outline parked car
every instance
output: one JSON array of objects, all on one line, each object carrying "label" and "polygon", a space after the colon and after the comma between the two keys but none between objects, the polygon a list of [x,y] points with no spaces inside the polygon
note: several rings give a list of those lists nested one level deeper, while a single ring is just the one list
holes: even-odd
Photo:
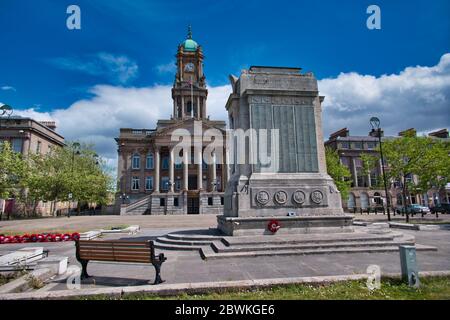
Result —
[{"label": "parked car", "polygon": [[450,204],[448,203],[442,203],[440,204],[435,206],[431,208],[431,211],[433,214],[438,213],[443,213],[450,214]]},{"label": "parked car", "polygon": [[[431,212],[429,208],[427,207],[422,206],[418,204],[412,204],[406,206],[406,213],[411,214],[426,214]],[[403,206],[397,206],[395,209],[398,214],[405,212],[405,210]]]}]

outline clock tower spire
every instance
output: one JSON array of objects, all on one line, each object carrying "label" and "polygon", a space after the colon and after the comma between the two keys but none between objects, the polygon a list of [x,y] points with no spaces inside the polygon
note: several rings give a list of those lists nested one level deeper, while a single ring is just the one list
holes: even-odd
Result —
[{"label": "clock tower spire", "polygon": [[180,44],[176,55],[177,63],[177,72],[172,90],[173,106],[173,118],[178,120],[190,118],[201,119],[206,118],[206,101],[208,92],[206,88],[205,79],[203,72],[203,54],[202,47],[195,42],[192,38],[192,30],[190,25],[188,29],[187,39]]}]

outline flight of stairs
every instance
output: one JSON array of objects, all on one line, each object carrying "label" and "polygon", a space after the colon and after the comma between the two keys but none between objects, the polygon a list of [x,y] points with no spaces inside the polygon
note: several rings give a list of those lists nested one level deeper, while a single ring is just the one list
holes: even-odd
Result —
[{"label": "flight of stairs", "polygon": [[364,232],[325,234],[311,234],[260,236],[250,236],[230,237],[218,235],[215,230],[211,230],[210,234],[180,233],[168,234],[158,238],[155,242],[156,248],[163,250],[192,251],[198,251],[203,259],[210,259],[286,255],[327,254],[339,253],[382,252],[397,252],[399,245],[415,245],[417,251],[436,251],[434,247],[415,244],[414,236],[408,235],[398,232],[390,232],[383,234],[372,234]]}]

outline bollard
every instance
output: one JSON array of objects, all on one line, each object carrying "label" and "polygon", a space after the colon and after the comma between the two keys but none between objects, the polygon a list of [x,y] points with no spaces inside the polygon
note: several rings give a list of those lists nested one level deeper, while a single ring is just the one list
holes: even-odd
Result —
[{"label": "bollard", "polygon": [[401,267],[402,280],[407,281],[410,286],[418,288],[420,285],[417,262],[416,261],[416,250],[415,246],[401,245],[399,247]]}]

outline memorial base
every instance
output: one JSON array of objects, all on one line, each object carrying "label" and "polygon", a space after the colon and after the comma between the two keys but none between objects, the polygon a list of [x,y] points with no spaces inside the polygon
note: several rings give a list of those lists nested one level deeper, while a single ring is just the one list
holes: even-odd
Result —
[{"label": "memorial base", "polygon": [[277,221],[280,227],[277,231],[276,234],[291,234],[344,233],[353,232],[353,215],[344,215],[329,215],[307,216],[280,216],[272,217],[268,216],[264,217],[234,217],[218,216],[218,227],[221,232],[226,235],[231,236],[262,235],[268,235],[275,234],[269,230],[268,226],[270,221],[274,220]]}]

